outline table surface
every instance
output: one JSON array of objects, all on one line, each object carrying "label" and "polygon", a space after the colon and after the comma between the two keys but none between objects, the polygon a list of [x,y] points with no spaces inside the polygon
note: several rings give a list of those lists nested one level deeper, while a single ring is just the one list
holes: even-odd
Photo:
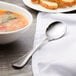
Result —
[{"label": "table surface", "polygon": [[26,66],[24,68],[20,69],[16,69],[12,68],[11,63],[12,65],[13,61],[17,59],[21,56],[22,56],[28,52],[26,51],[30,51],[28,50],[32,49],[32,47],[34,39],[35,30],[36,20],[36,16],[38,12],[27,7],[26,7],[22,1],[23,0],[0,0],[1,1],[12,3],[16,4],[30,11],[32,14],[34,18],[34,20],[32,24],[31,29],[26,32],[25,33],[23,36],[16,41],[10,44],[4,45],[0,45],[0,76],[33,76],[31,65],[31,59]]},{"label": "table surface", "polygon": [[[0,76],[33,76],[31,65],[31,59],[26,66],[24,68],[20,69],[16,69],[12,68],[11,63],[12,65],[13,61],[17,59],[21,56],[22,56],[28,52],[29,52],[30,49],[32,49],[32,47],[34,39],[35,30],[36,24],[36,17],[38,12],[29,8],[25,6],[22,0],[0,0],[1,1],[12,3],[13,3],[22,7],[30,11],[32,14],[34,18],[34,20],[32,24],[31,29],[26,32],[25,33],[22,37],[17,40],[17,41],[10,44],[4,45],[0,45]],[[74,12],[70,12],[72,13],[76,13],[76,11],[72,11]]]}]

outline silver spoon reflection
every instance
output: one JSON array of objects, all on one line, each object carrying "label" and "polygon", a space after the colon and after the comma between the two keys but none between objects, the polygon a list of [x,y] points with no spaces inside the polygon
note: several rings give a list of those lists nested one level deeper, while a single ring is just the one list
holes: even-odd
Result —
[{"label": "silver spoon reflection", "polygon": [[46,33],[46,37],[41,41],[43,42],[41,42],[35,47],[31,50],[30,50],[29,54],[26,55],[25,53],[25,55],[21,57],[13,63],[13,67],[17,68],[21,68],[28,62],[31,57],[37,50],[45,41],[49,41],[56,40],[64,36],[66,32],[66,24],[62,23],[64,22],[57,21],[53,21],[55,22],[50,23],[47,29],[46,30],[45,35]]}]

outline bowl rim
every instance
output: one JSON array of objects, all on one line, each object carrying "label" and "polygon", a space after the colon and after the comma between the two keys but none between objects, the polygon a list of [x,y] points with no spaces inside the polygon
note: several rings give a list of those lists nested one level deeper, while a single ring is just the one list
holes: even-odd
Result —
[{"label": "bowl rim", "polygon": [[[0,5],[2,2],[2,4],[6,4],[6,5],[10,6],[14,7],[13,6],[17,8],[25,11],[25,13],[27,13],[26,17],[28,15],[29,15],[31,19],[29,22],[29,24],[22,28],[14,31],[2,32],[0,32],[0,34],[10,34],[18,32],[28,28],[29,27],[30,27],[33,21],[33,17],[31,13],[26,9],[22,7],[15,4],[6,2],[0,1]],[[28,18],[28,20],[29,20],[29,19]]]}]

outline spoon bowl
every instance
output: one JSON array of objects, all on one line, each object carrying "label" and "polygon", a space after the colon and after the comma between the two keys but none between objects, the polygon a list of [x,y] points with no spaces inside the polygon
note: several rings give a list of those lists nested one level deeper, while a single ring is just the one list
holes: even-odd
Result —
[{"label": "spoon bowl", "polygon": [[55,40],[60,38],[63,37],[67,30],[66,25],[64,22],[56,21],[54,22],[53,22],[47,27],[46,31],[46,35],[48,38],[48,40]]},{"label": "spoon bowl", "polygon": [[41,42],[35,47],[31,50],[30,50],[29,54],[26,55],[25,53],[25,55],[21,57],[13,63],[13,67],[18,68],[22,68],[28,61],[31,57],[37,50],[45,41],[49,41],[56,40],[62,37],[63,37],[66,32],[66,24],[62,23],[64,22],[57,21],[53,21],[55,22],[51,22],[47,28],[45,32],[46,36],[42,41],[43,42]]}]

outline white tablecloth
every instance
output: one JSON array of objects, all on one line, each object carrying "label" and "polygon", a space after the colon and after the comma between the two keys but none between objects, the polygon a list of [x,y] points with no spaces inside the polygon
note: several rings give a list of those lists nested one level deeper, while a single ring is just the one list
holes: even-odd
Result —
[{"label": "white tablecloth", "polygon": [[67,27],[67,31],[66,35],[62,38],[54,41],[49,42],[37,50],[37,52],[33,55],[32,60],[32,67],[34,76],[76,76],[76,14],[62,14],[60,13],[56,14],[44,13],[40,12],[37,17],[37,21],[36,30],[35,36],[34,47],[40,42],[42,41],[45,35],[45,30],[49,21],[54,20],[64,21],[66,23]]}]

